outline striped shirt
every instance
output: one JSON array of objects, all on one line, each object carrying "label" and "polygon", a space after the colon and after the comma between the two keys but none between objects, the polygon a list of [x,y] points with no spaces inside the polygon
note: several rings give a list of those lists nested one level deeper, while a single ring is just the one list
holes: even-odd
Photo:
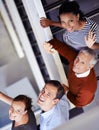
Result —
[{"label": "striped shirt", "polygon": [[99,43],[99,25],[97,24],[93,21],[88,18],[86,18],[86,23],[83,29],[78,31],[70,32],[65,31],[63,35],[63,38],[64,42],[73,48],[77,50],[79,50],[83,47],[86,47],[86,44],[84,38],[86,36],[88,36],[89,31],[91,31],[96,34],[96,43]]}]

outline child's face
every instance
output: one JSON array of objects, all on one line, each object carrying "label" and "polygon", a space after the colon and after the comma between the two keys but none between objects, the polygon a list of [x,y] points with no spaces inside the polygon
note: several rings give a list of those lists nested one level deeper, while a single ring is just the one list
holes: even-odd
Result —
[{"label": "child's face", "polygon": [[64,13],[66,14],[61,14],[60,17],[61,24],[63,28],[67,30],[68,32],[72,32],[76,30],[79,30],[79,14],[77,15],[72,14],[74,13]]}]

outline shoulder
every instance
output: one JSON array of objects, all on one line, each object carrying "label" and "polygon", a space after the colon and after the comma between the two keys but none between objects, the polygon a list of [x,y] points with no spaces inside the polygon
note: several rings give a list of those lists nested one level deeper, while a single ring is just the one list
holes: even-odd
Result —
[{"label": "shoulder", "polygon": [[28,113],[30,121],[36,121],[36,119],[33,111],[31,110],[29,110]]},{"label": "shoulder", "polygon": [[87,25],[89,25],[92,32],[96,31],[99,27],[99,25],[94,21],[88,18],[86,18]]},{"label": "shoulder", "polygon": [[36,120],[36,119],[33,111],[31,110],[29,110],[28,113],[29,117],[29,121],[27,125],[27,126],[31,126],[35,129],[33,130],[36,130],[36,125],[37,127]]},{"label": "shoulder", "polygon": [[86,22],[91,25],[92,24],[96,24],[97,26],[97,23],[91,19],[90,18],[86,18]]},{"label": "shoulder", "polygon": [[67,99],[66,95],[63,95],[63,96],[60,100],[57,105],[61,108],[61,107],[65,107],[65,108],[69,109],[70,105]]},{"label": "shoulder", "polygon": [[63,36],[64,37],[68,35],[68,32],[65,30],[64,29]]}]

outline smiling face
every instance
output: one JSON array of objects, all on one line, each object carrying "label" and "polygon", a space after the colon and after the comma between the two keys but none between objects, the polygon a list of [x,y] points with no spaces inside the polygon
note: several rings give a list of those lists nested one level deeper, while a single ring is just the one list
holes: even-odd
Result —
[{"label": "smiling face", "polygon": [[74,13],[65,13],[60,15],[60,19],[62,27],[68,31],[68,32],[72,32],[76,30],[79,30],[80,26],[79,21],[79,14],[77,15],[72,14]]},{"label": "smiling face", "polygon": [[53,85],[47,84],[45,86],[40,93],[38,98],[37,103],[41,108],[43,111],[47,111],[51,109],[51,107],[52,109],[54,105],[57,104],[58,100],[59,102],[59,99],[55,99],[57,92],[57,88],[52,86]]},{"label": "smiling face", "polygon": [[23,118],[23,117],[27,112],[25,109],[25,104],[21,101],[13,101],[10,107],[9,112],[9,119],[14,120],[16,122],[20,122]]},{"label": "smiling face", "polygon": [[92,58],[92,56],[90,54],[82,52],[80,52],[74,61],[73,70],[75,73],[79,74],[83,73],[87,71],[93,67],[94,66],[90,64],[90,62]]}]

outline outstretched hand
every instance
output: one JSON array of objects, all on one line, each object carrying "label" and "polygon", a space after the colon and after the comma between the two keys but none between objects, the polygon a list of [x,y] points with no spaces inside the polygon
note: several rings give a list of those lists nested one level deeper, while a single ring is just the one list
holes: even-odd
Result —
[{"label": "outstretched hand", "polygon": [[51,20],[50,20],[46,18],[43,17],[40,19],[40,23],[42,27],[46,27],[51,26]]},{"label": "outstretched hand", "polygon": [[85,40],[87,47],[92,48],[92,47],[96,41],[96,34],[93,34],[93,32],[89,31],[88,36],[85,36]]},{"label": "outstretched hand", "polygon": [[51,44],[47,42],[46,41],[43,45],[44,48],[47,53],[52,54],[53,54],[55,50]]}]

